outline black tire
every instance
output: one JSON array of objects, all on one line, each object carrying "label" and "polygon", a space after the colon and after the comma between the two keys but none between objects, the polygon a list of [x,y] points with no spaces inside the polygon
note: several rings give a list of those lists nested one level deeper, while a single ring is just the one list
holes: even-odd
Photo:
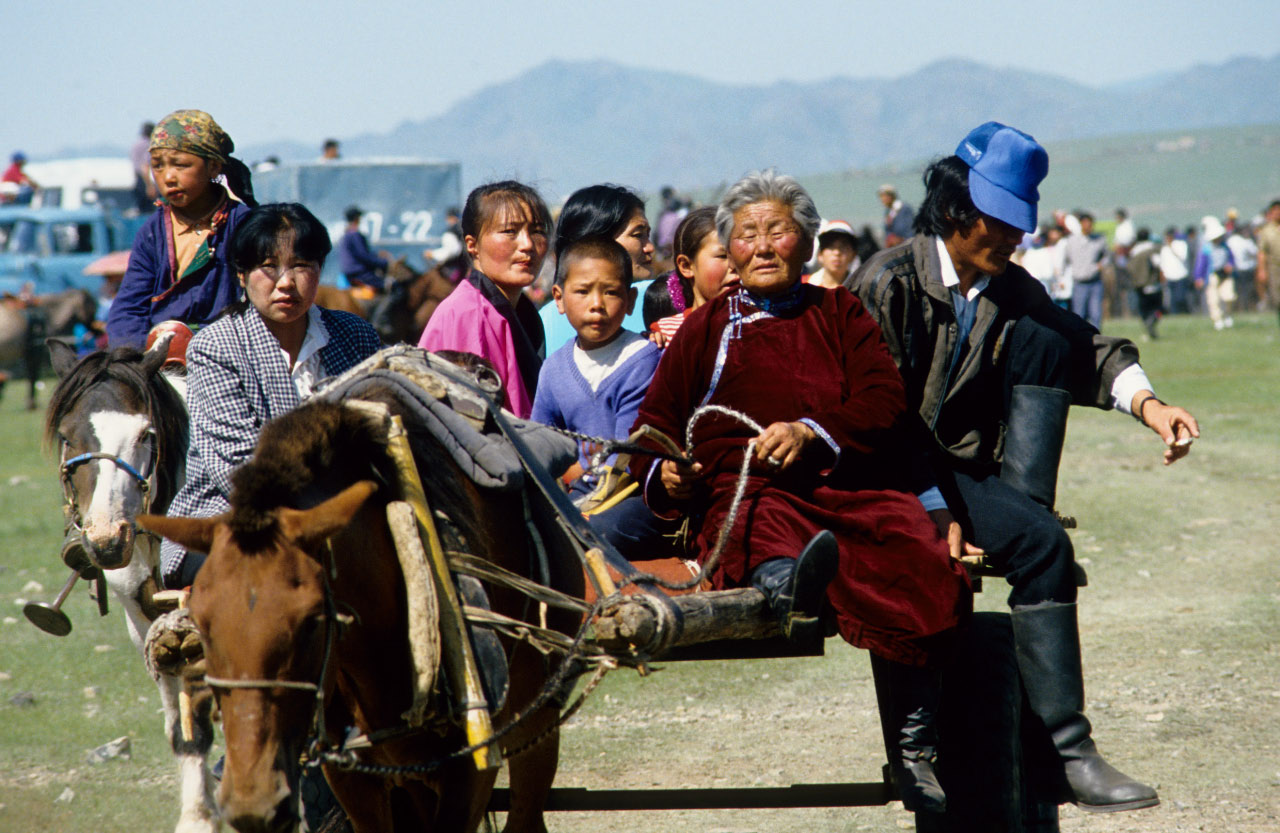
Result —
[{"label": "black tire", "polygon": [[1054,833],[1058,830],[1057,804],[1039,799],[1045,794],[1042,786],[1025,777],[1024,733],[1022,724],[1023,694],[1014,654],[1012,630],[1008,613],[976,613],[969,624],[959,632],[951,658],[943,672],[942,701],[938,716],[938,776],[947,795],[948,808],[946,814],[916,814],[916,828],[919,833]]}]

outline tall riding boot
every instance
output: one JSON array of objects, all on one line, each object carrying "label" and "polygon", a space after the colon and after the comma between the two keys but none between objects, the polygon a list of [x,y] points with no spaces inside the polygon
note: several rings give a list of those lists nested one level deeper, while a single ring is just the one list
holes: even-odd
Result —
[{"label": "tall riding boot", "polygon": [[1003,449],[1003,458],[1000,479],[1052,510],[1054,506],[1058,469],[1065,436],[1067,418],[1071,400],[1069,392],[1056,388],[1027,385],[1014,385],[1012,391]]},{"label": "tall riding boot", "polygon": [[821,614],[828,586],[837,573],[839,556],[837,541],[831,532],[824,530],[816,535],[795,559],[778,558],[763,562],[751,573],[751,585],[764,593],[786,637],[797,644],[810,644],[823,638]]},{"label": "tall riding boot", "polygon": [[934,670],[910,666],[872,655],[871,660],[876,685],[885,744],[893,779],[905,809],[915,812],[943,813],[946,809],[946,796],[932,767],[936,757],[937,736],[935,723],[940,691],[940,673]]},{"label": "tall riding boot", "polygon": [[1121,773],[1104,760],[1091,738],[1091,724],[1083,714],[1084,696],[1076,604],[1044,602],[1033,606],[1015,606],[1011,612],[1016,658],[1031,710],[1045,725],[1057,750],[1073,800],[1084,809],[1097,812],[1110,812],[1150,807],[1159,803],[1156,791]]}]

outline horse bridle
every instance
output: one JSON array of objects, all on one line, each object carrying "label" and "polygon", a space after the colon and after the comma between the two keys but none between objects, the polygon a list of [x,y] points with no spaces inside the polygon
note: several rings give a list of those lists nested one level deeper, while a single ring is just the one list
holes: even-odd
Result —
[{"label": "horse bridle", "polygon": [[[153,497],[152,481],[159,467],[158,448],[153,445],[152,452],[149,460],[150,476],[145,476],[127,461],[117,455],[101,452],[86,452],[62,461],[60,468],[60,475],[64,496],[64,503],[71,528],[82,535],[84,531],[76,493],[72,478],[75,471],[81,465],[96,460],[106,460],[113,463],[133,478],[139,485],[142,496],[142,509],[144,513],[149,511]],[[62,454],[66,453],[67,445],[65,440],[62,444]]]},{"label": "horse bridle", "polygon": [[313,692],[315,696],[313,720],[313,735],[305,745],[310,749],[317,749],[326,742],[327,736],[324,717],[324,693],[323,684],[327,677],[337,630],[335,623],[341,621],[342,616],[338,614],[332,591],[331,579],[336,578],[336,562],[330,542],[326,541],[325,548],[327,556],[323,569],[324,639],[324,653],[317,682],[258,678],[236,679],[205,675],[204,682],[212,688],[227,689],[271,689],[275,688]]}]

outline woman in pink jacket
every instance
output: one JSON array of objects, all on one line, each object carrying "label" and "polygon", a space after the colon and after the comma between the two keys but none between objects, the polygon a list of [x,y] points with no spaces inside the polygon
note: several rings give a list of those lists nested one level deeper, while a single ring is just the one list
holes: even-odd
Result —
[{"label": "woman in pink jacket", "polygon": [[505,386],[505,407],[523,419],[529,416],[545,349],[544,331],[536,308],[522,291],[536,279],[548,250],[551,219],[545,203],[534,189],[513,180],[480,186],[469,194],[461,218],[463,241],[472,266],[466,278],[433,313],[418,345],[429,350],[453,350],[474,353],[493,363]]}]

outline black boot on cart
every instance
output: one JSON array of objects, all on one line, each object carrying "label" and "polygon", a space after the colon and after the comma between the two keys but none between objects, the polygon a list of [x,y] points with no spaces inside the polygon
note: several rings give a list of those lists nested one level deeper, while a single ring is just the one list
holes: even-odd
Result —
[{"label": "black boot on cart", "polygon": [[1052,511],[1055,503],[1057,475],[1065,437],[1066,425],[1072,396],[1066,391],[1057,388],[1015,384],[1012,389],[1003,452],[1000,479]]},{"label": "black boot on cart", "polygon": [[828,586],[837,574],[839,553],[836,539],[831,532],[825,530],[818,533],[795,559],[777,558],[762,563],[751,574],[751,585],[763,592],[779,622],[782,632],[791,642],[802,645],[809,645],[822,640],[824,633],[821,616]]},{"label": "black boot on cart", "polygon": [[934,669],[914,667],[872,655],[871,660],[876,687],[884,737],[892,778],[904,807],[911,812],[940,814],[946,811],[946,796],[934,770],[937,744],[936,717],[940,693],[940,673]]},{"label": "black boot on cart", "polygon": [[1159,803],[1156,790],[1118,771],[1101,756],[1091,737],[1091,724],[1083,713],[1084,696],[1076,605],[1051,602],[1028,606],[1015,606],[1011,612],[1016,658],[1031,711],[1044,724],[1058,753],[1069,792],[1065,797],[1087,811],[1113,812],[1151,807]]}]

